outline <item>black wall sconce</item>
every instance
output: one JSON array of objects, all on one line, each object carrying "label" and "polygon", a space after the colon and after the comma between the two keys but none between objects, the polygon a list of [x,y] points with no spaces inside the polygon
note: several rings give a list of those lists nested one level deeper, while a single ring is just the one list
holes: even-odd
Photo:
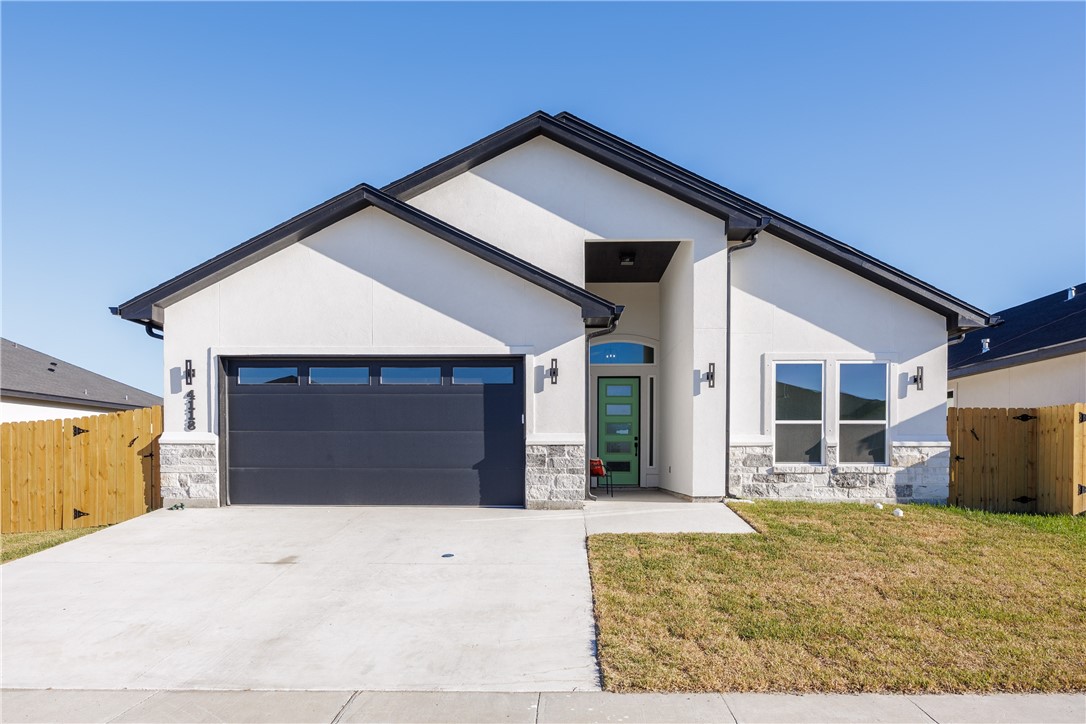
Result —
[{"label": "black wall sconce", "polygon": [[558,376],[558,367],[556,358],[552,358],[550,368],[545,371],[545,374],[550,378],[551,384],[557,384]]},{"label": "black wall sconce", "polygon": [[708,368],[706,375],[706,379],[708,383],[708,388],[715,388],[715,363],[709,363]]},{"label": "black wall sconce", "polygon": [[916,385],[917,391],[922,391],[924,388],[924,384],[923,380],[924,370],[923,366],[918,366],[916,370],[916,374],[910,378],[909,382]]},{"label": "black wall sconce", "polygon": [[191,360],[185,360],[185,367],[183,373],[186,384],[191,385],[196,375],[196,373],[193,367]]}]

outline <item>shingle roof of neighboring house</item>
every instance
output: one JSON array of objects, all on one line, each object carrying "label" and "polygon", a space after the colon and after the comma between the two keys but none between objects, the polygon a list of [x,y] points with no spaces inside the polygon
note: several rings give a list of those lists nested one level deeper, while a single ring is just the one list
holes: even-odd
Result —
[{"label": "shingle roof of neighboring house", "polygon": [[163,404],[161,398],[136,388],[68,363],[33,349],[15,343],[7,339],[0,339],[0,391],[6,397],[41,400],[86,405],[111,409],[132,409]]},{"label": "shingle roof of neighboring house", "polygon": [[[726,221],[729,238],[738,241],[766,223],[766,231],[946,317],[947,331],[954,334],[988,325],[989,316],[983,311],[873,257],[776,212],[567,113],[552,116],[541,110],[380,190],[400,203],[540,135]],[[280,244],[299,240],[359,210],[344,202],[364,187],[360,186],[316,207],[120,305],[114,311],[123,318],[161,329],[161,311],[155,308],[164,302],[200,288],[277,249]],[[460,236],[475,239],[443,222],[437,222]],[[522,266],[532,265],[502,252]]]},{"label": "shingle roof of neighboring house", "polygon": [[[1070,354],[1086,350],[1086,282],[1073,288],[1077,292],[1068,300],[1069,290],[1063,290],[999,312],[995,316],[1003,319],[1001,324],[966,335],[962,342],[949,347],[948,356],[949,378],[954,378]],[[989,352],[983,352],[982,339],[989,340]]]}]

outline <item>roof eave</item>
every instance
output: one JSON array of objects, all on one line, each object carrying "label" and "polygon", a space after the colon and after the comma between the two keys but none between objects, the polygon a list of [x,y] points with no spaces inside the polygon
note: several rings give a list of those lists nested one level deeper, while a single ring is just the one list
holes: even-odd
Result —
[{"label": "roof eave", "polygon": [[948,369],[948,379],[955,379],[993,371],[1061,357],[1086,351],[1086,337],[1059,344],[1023,352],[1009,356],[975,362],[970,364]]},{"label": "roof eave", "polygon": [[[0,395],[8,398],[47,402],[52,402],[89,407],[93,407],[118,410],[140,409],[147,406],[134,402],[117,402],[100,400],[87,397],[74,397],[9,389],[0,389]],[[162,404],[158,402],[152,404]]]},{"label": "roof eave", "polygon": [[610,302],[393,197],[367,184],[362,184],[330,201],[313,208],[137,297],[116,307],[114,313],[127,320],[161,329],[164,325],[163,307],[236,272],[361,210],[373,206],[469,253],[580,306],[584,319],[618,315],[617,306]]}]

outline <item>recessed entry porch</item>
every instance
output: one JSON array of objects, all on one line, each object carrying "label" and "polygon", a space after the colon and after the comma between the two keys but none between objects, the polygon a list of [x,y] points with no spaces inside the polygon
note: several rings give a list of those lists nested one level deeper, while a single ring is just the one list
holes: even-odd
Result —
[{"label": "recessed entry porch", "polygon": [[665,351],[692,328],[691,243],[675,240],[587,241],[585,247],[586,290],[626,307],[613,333],[592,339],[589,356],[589,415],[588,442],[589,457],[602,459],[612,475],[613,485],[620,490],[668,487],[668,459],[674,468],[675,458],[690,454],[690,441],[675,440],[667,423],[667,415],[690,403],[689,374]]}]

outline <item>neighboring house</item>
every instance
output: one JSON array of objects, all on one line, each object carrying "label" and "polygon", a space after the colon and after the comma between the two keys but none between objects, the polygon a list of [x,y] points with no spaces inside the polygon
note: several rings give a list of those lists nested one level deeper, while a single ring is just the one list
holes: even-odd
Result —
[{"label": "neighboring house", "polygon": [[1036,407],[1086,402],[1086,282],[1002,311],[993,316],[1003,320],[992,327],[971,333],[949,348],[949,404],[964,407]]},{"label": "neighboring house", "polygon": [[161,398],[5,339],[0,339],[0,422],[13,422],[74,418],[163,404]]},{"label": "neighboring house", "polygon": [[930,285],[574,117],[538,112],[381,190],[362,184],[114,308],[114,313],[164,335],[167,389],[162,444],[163,497],[195,504],[442,504],[580,507],[587,494],[586,455],[603,457],[619,485],[657,487],[688,499],[719,499],[723,496],[946,500],[948,446],[945,429],[946,338],[987,325],[988,314]]}]

